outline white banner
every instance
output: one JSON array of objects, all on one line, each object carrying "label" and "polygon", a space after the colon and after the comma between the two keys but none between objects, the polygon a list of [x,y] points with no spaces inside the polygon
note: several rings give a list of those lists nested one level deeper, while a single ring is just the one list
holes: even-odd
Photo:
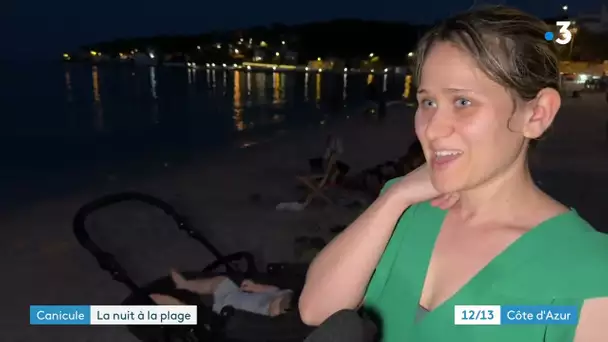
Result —
[{"label": "white banner", "polygon": [[152,305],[154,306],[90,306],[90,324],[93,325],[197,325],[197,306],[184,305],[178,306]]}]

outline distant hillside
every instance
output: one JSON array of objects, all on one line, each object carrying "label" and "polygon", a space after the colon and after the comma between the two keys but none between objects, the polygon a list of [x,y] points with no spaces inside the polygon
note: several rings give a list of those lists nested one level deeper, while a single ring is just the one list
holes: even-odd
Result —
[{"label": "distant hillside", "polygon": [[[257,44],[262,41],[266,42],[271,49],[280,47],[284,40],[290,50],[298,52],[300,62],[311,60],[320,57],[335,57],[344,59],[364,58],[371,53],[381,56],[383,61],[390,64],[401,64],[407,53],[413,50],[418,39],[430,27],[412,25],[402,22],[367,21],[356,19],[339,19],[325,22],[316,22],[291,26],[277,23],[266,26],[260,26],[221,32],[213,32],[197,35],[144,37],[118,40],[110,42],[102,42],[83,47],[87,50],[96,50],[115,54],[136,49],[144,50],[150,48],[160,53],[181,53],[188,54],[196,52],[198,47],[207,48],[218,43],[222,45],[235,44],[241,39],[247,41],[251,39]],[[595,59],[608,58],[608,46],[605,42],[605,36],[579,30],[575,44],[571,50],[561,52],[564,59]],[[554,27],[556,21],[566,19],[562,17],[544,19],[546,23]]]},{"label": "distant hillside", "polygon": [[300,53],[300,59],[314,59],[318,56],[348,58],[368,56],[372,52],[383,57],[387,61],[395,59],[402,61],[404,56],[413,49],[419,37],[427,28],[398,22],[367,21],[355,19],[340,19],[331,21],[310,23],[290,26],[279,24],[275,24],[222,32],[211,32],[199,35],[142,37],[116,40],[109,42],[101,42],[82,47],[86,50],[97,50],[109,53],[116,53],[139,49],[153,48],[164,53],[188,53],[196,51],[197,46],[203,46],[219,43],[233,43],[242,38],[268,42],[269,46],[278,45],[283,41],[287,42],[290,48]]}]

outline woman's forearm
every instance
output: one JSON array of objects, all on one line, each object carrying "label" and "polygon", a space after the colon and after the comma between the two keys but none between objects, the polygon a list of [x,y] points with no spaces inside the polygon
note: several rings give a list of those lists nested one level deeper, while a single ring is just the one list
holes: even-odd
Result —
[{"label": "woman's forearm", "polygon": [[318,255],[312,263],[308,272],[305,286],[301,295],[299,305],[301,316],[304,322],[310,325],[318,325],[334,313],[342,309],[354,309],[361,304],[366,287],[401,215],[409,205],[385,194],[377,199],[371,206],[344,231],[327,245]]}]

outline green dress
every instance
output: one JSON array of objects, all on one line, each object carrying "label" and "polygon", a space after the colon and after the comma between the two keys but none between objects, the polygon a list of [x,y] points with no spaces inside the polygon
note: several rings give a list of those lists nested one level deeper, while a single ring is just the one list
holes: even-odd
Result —
[{"label": "green dress", "polygon": [[522,236],[494,259],[453,296],[432,311],[420,315],[419,301],[433,248],[447,212],[425,202],[412,206],[402,215],[369,283],[365,296],[364,309],[380,319],[382,342],[571,342],[576,330],[576,325],[512,325],[478,326],[454,325],[454,305],[569,305],[578,307],[579,313],[585,298],[608,297],[608,235],[597,232],[574,211],[561,214],[542,223]]}]

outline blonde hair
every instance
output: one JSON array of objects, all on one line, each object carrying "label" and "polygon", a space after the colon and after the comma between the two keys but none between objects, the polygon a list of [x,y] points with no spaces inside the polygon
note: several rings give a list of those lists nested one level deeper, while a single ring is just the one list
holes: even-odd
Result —
[{"label": "blonde hair", "polygon": [[542,20],[516,9],[502,6],[494,6],[470,11],[455,16],[446,20],[431,30],[420,40],[416,53],[416,66],[414,74],[415,83],[419,85],[421,69],[430,49],[438,42],[450,42],[460,47],[474,58],[483,72],[491,79],[506,88],[516,99],[533,100],[542,88],[553,88],[559,91],[560,77],[556,49],[553,42],[545,40],[544,35],[551,29]]}]

